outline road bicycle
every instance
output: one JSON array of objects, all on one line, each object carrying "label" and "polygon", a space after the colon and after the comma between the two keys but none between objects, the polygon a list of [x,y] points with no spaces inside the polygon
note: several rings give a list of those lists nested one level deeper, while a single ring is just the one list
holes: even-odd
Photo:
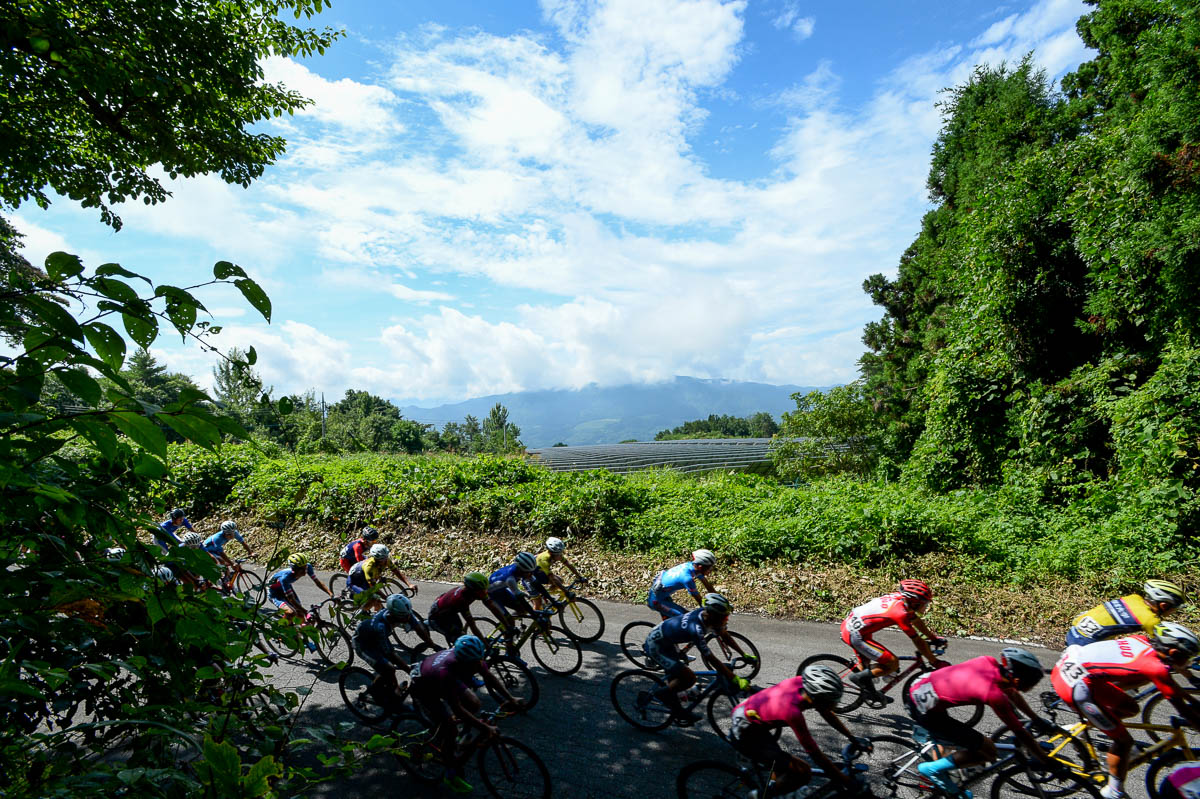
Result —
[{"label": "road bicycle", "polygon": [[[676,783],[677,796],[681,799],[746,799],[750,796],[764,796],[770,782],[770,769],[740,756],[736,764],[715,760],[703,760],[691,763],[680,770]],[[865,751],[853,744],[848,744],[842,748],[841,757],[844,771],[852,776],[859,788],[851,793],[828,778],[821,768],[814,767],[810,781],[801,791],[789,793],[790,798],[803,795],[806,799],[831,799],[835,797],[858,797],[871,795],[886,796],[876,791],[876,775],[869,763],[855,762]],[[868,739],[872,745],[872,752],[883,743],[893,740],[887,736],[875,736]]]},{"label": "road bicycle", "polygon": [[244,596],[262,591],[264,584],[264,578],[243,565],[246,561],[242,559],[237,559],[227,575],[222,577],[219,584],[225,593],[231,593],[238,596]]},{"label": "road bicycle", "polygon": [[520,648],[528,641],[534,659],[549,672],[563,676],[574,674],[582,666],[582,650],[578,640],[561,628],[549,623],[554,612],[547,610],[534,610],[531,622],[523,624],[517,620],[513,631],[506,635],[504,624],[494,618],[472,617],[475,624],[485,635],[484,641],[490,651],[505,651],[513,657],[519,657]]},{"label": "road bicycle", "polygon": [[556,614],[559,624],[570,634],[583,643],[591,643],[600,639],[605,629],[605,619],[601,611],[592,601],[578,596],[573,590],[579,581],[566,585],[561,592],[553,588],[563,599],[550,599],[551,607]]},{"label": "road bicycle", "polygon": [[[667,689],[668,681],[661,671],[634,669],[621,672],[613,680],[610,686],[610,700],[621,718],[636,728],[647,731],[661,730],[672,724],[683,727],[691,726],[693,722],[675,713],[656,693]],[[700,705],[706,705],[705,712],[711,726],[723,740],[728,740],[732,710],[746,696],[720,673],[714,670],[695,671],[696,683],[679,697],[681,706],[689,716]],[[735,657],[725,665],[736,671],[740,657]]]},{"label": "road bicycle", "polygon": [[[385,598],[393,593],[401,593],[410,598],[417,593],[416,589],[405,586],[394,578],[385,576],[372,588],[377,590],[381,597]],[[329,584],[331,590],[336,596],[347,591],[348,573],[338,570],[331,576]]]},{"label": "road bicycle", "polygon": [[[907,667],[887,676],[877,678],[877,688],[885,700],[881,702],[863,692],[850,676],[862,670],[858,659],[851,659],[833,654],[817,654],[802,660],[795,673],[798,677],[808,666],[817,665],[829,667],[841,678],[844,688],[843,696],[834,710],[839,714],[851,712],[864,704],[873,709],[883,708],[895,700],[887,696],[897,685],[901,686],[900,697],[906,696],[914,683],[933,669],[921,655],[896,656],[903,663],[908,663]],[[968,705],[951,709],[950,715],[960,722],[973,726],[982,718],[984,710],[983,705]],[[936,647],[933,651],[939,658],[944,652],[946,647]]]},{"label": "road bicycle", "polygon": [[[724,661],[732,661],[735,656],[744,655],[751,656],[739,658],[736,674],[748,680],[755,679],[761,667],[761,661],[757,647],[745,636],[740,633],[726,630],[724,634],[736,641],[742,651],[738,652],[715,633],[709,633],[706,637],[706,643],[717,652],[720,659]],[[652,622],[638,620],[627,624],[620,633],[620,643],[623,654],[634,665],[645,670],[660,670],[658,663],[644,653],[643,646],[646,636],[658,625]],[[692,647],[692,643],[680,648],[681,655],[689,661],[695,657],[688,654]]]},{"label": "road bicycle", "polygon": [[301,623],[289,625],[277,624],[275,628],[279,652],[286,657],[296,657],[306,648],[327,664],[336,667],[353,664],[355,654],[350,638],[328,613],[328,609],[337,601],[336,597],[331,597],[310,606]]}]

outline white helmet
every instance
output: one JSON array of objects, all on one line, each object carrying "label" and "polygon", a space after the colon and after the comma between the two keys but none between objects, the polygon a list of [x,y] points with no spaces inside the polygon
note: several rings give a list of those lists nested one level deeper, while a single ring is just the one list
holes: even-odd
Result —
[{"label": "white helmet", "polygon": [[174,583],[175,577],[171,569],[164,565],[158,565],[155,570],[155,576],[167,583]]},{"label": "white helmet", "polygon": [[231,520],[227,520],[221,523],[219,530],[222,534],[230,534],[237,533],[238,529],[236,523]]},{"label": "white helmet", "polygon": [[196,549],[201,548],[203,541],[200,535],[194,532],[189,532],[181,538],[181,543],[184,547]]},{"label": "white helmet", "polygon": [[126,550],[120,547],[113,547],[105,550],[105,554],[108,560],[117,561],[121,559],[125,554]]},{"label": "white helmet", "polygon": [[390,555],[390,552],[387,546],[382,544],[375,544],[370,548],[369,553],[370,557],[378,559],[388,559]]},{"label": "white helmet", "polygon": [[565,550],[566,546],[562,539],[555,537],[549,537],[545,543],[547,550],[552,553],[560,553]]},{"label": "white helmet", "polygon": [[403,619],[408,619],[412,613],[412,603],[404,594],[396,593],[389,596],[386,601],[385,606],[389,615]]},{"label": "white helmet", "polygon": [[523,572],[533,572],[537,566],[535,556],[528,552],[520,552],[514,557],[514,562],[518,569]]},{"label": "white helmet", "polygon": [[692,554],[693,562],[701,566],[706,566],[710,567],[715,565],[716,561],[715,555],[711,550],[705,549],[697,549]]}]

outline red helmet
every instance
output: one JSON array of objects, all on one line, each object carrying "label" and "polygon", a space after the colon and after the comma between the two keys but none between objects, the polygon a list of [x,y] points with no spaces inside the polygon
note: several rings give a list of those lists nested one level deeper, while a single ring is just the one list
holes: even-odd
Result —
[{"label": "red helmet", "polygon": [[933,593],[928,584],[920,580],[906,579],[899,582],[899,592],[906,598],[916,600],[922,602],[927,602],[932,599]]}]

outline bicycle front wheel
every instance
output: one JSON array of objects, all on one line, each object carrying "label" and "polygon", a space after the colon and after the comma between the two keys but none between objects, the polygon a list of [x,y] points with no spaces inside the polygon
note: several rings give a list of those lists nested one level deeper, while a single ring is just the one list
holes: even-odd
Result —
[{"label": "bicycle front wheel", "polygon": [[671,724],[672,710],[660,699],[654,696],[655,692],[666,689],[667,682],[657,674],[643,670],[631,670],[620,673],[613,680],[610,687],[610,698],[614,707],[623,720],[637,728],[648,731],[660,730]]},{"label": "bicycle front wheel", "polygon": [[355,654],[350,638],[338,627],[332,622],[322,621],[312,629],[312,639],[316,647],[316,655],[333,667],[345,667],[353,663]]},{"label": "bicycle front wheel", "polygon": [[371,695],[370,690],[374,680],[374,675],[364,668],[352,666],[343,670],[339,676],[338,686],[342,699],[353,715],[370,725],[379,724],[387,715],[387,709]]},{"label": "bicycle front wheel", "polygon": [[[949,709],[948,715],[960,722],[973,727],[982,719],[984,712],[984,705],[978,704],[976,705],[966,705]],[[908,695],[915,682],[927,675],[932,669],[915,672],[901,685],[901,702],[903,697]]]},{"label": "bicycle front wheel", "polygon": [[345,590],[347,577],[347,573],[340,571],[336,571],[330,579],[329,587],[334,596],[338,596],[341,592]]},{"label": "bicycle front wheel", "polygon": [[856,762],[867,765],[868,769],[862,776],[870,790],[875,796],[891,799],[926,799],[937,790],[916,769],[920,763],[934,759],[933,750],[896,736],[870,736],[873,750],[861,754]]},{"label": "bicycle front wheel", "polygon": [[1189,750],[1177,749],[1168,751],[1148,765],[1145,777],[1145,783],[1147,792],[1152,799],[1159,799],[1161,787],[1166,776],[1180,763],[1200,760],[1200,748],[1190,748]]},{"label": "bicycle front wheel", "polygon": [[498,799],[551,799],[551,784],[548,769],[532,748],[517,740],[501,736],[484,745],[478,752],[477,763],[482,782],[489,795]]},{"label": "bicycle front wheel", "polygon": [[254,594],[262,590],[264,583],[264,579],[252,571],[242,569],[238,574],[234,582],[234,590],[236,594],[243,596]]},{"label": "bicycle front wheel", "polygon": [[[744,654],[753,656],[752,660],[743,663],[734,670],[737,675],[749,680],[755,679],[761,667],[761,659],[756,646],[745,636],[739,633],[731,631],[727,633],[740,647]],[[708,638],[710,647],[714,644],[722,659],[727,662],[737,656],[738,652],[715,635]]]},{"label": "bicycle front wheel", "polygon": [[655,625],[646,621],[635,621],[625,625],[620,634],[620,645],[623,653],[628,660],[636,666],[643,669],[658,670],[658,665],[643,653],[643,644],[646,637]]},{"label": "bicycle front wheel", "polygon": [[763,788],[758,777],[753,771],[719,761],[703,760],[689,764],[681,769],[677,778],[676,787],[678,799],[745,799],[753,789],[761,793]]},{"label": "bicycle front wheel", "polygon": [[530,639],[530,644],[535,660],[549,672],[564,676],[576,673],[582,665],[582,652],[579,641],[560,628],[552,626],[548,630],[535,632]]},{"label": "bicycle front wheel", "polygon": [[1077,776],[1068,771],[1058,772],[1039,771],[1032,763],[1019,763],[998,773],[992,783],[991,792],[991,799],[1004,799],[1016,795],[1038,799],[1051,799],[1074,793],[1082,793],[1094,797],[1100,797],[1099,789],[1104,784],[1104,780],[1098,783],[1086,778]]},{"label": "bicycle front wheel", "polygon": [[805,659],[797,666],[796,675],[800,676],[805,668],[814,665],[824,666],[830,668],[837,673],[843,684],[844,688],[843,696],[834,710],[840,714],[855,710],[863,703],[864,698],[858,685],[848,678],[855,672],[855,661],[834,654],[818,654]]},{"label": "bicycle front wheel", "polygon": [[[488,668],[511,696],[522,701],[526,710],[532,709],[537,703],[540,696],[540,688],[532,671],[520,660],[502,655],[493,655],[487,659]],[[503,696],[493,693],[489,687],[487,691],[494,704],[490,707],[484,707],[488,710],[496,710],[505,700]]]},{"label": "bicycle front wheel", "polygon": [[589,600],[581,598],[575,598],[568,601],[561,609],[558,616],[559,622],[565,630],[583,643],[591,643],[600,639],[605,629],[605,618],[597,606]]}]

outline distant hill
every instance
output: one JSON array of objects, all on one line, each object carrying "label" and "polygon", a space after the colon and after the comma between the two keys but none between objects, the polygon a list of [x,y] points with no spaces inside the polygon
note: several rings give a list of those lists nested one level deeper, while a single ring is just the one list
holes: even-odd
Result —
[{"label": "distant hill", "polygon": [[820,387],[780,386],[748,382],[677,377],[672,380],[653,384],[636,384],[614,387],[589,386],[578,390],[556,390],[523,392],[489,396],[431,408],[408,406],[401,409],[406,418],[443,427],[446,422],[461,421],[469,414],[482,420],[495,403],[500,402],[509,410],[509,419],[521,428],[521,439],[528,448],[547,447],[561,441],[570,445],[617,443],[624,440],[651,441],[657,432],[675,427],[686,421],[718,414],[743,416],[764,410],[779,418],[782,412],[796,408],[790,394],[810,391]]}]

